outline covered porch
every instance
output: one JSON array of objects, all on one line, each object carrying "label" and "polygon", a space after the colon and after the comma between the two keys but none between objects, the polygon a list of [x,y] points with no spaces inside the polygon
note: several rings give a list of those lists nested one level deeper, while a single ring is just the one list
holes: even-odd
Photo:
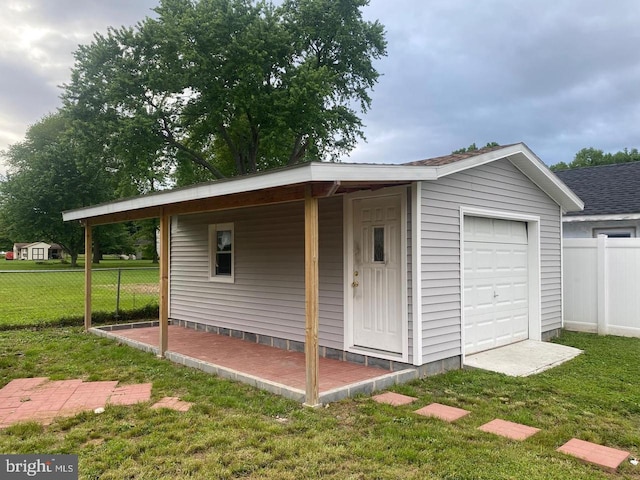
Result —
[{"label": "covered porch", "polygon": [[[226,335],[170,324],[167,329],[168,344],[163,356],[168,360],[229,379],[242,382],[297,401],[306,401],[307,366],[304,352],[283,349]],[[418,371],[412,368],[393,372],[383,369],[321,356],[318,360],[318,403],[323,404],[333,402],[359,394],[366,394],[385,389],[397,383],[403,383],[418,377]],[[142,323],[90,328],[91,333],[155,354],[159,353],[157,340],[160,334],[159,322]]]},{"label": "covered porch", "polygon": [[[417,373],[412,369],[403,376],[398,373],[356,368],[362,375],[351,378],[348,374],[355,366],[347,362],[321,358],[319,340],[319,221],[318,204],[320,199],[366,190],[378,190],[387,187],[413,184],[417,178],[414,172],[420,171],[424,180],[433,178],[433,172],[413,168],[395,175],[396,169],[385,166],[361,166],[356,177],[351,166],[336,164],[306,164],[282,170],[195,186],[64,212],[63,217],[66,221],[81,221],[85,227],[85,258],[91,258],[92,228],[97,225],[150,218],[159,218],[160,287],[159,320],[154,327],[144,332],[144,339],[128,338],[124,334],[91,328],[91,263],[87,262],[85,268],[85,330],[95,333],[112,335],[119,341],[125,341],[147,350],[151,349],[156,355],[252,384],[303,401],[306,405],[314,406],[356,393],[346,386],[364,381],[370,382],[362,391],[371,391],[396,382],[400,378],[411,379]],[[237,370],[238,365],[223,363],[220,358],[208,358],[201,348],[201,355],[184,349],[193,339],[186,341],[180,346],[180,338],[171,338],[179,331],[169,327],[171,323],[169,283],[171,218],[194,214],[233,211],[251,207],[261,207],[275,204],[295,204],[303,206],[303,229],[304,315],[299,315],[304,329],[303,352],[290,352],[272,347],[278,360],[272,373],[280,372],[275,382],[266,371]],[[240,350],[228,349],[229,360],[253,357],[257,366],[265,363],[260,355],[269,355],[260,345],[248,343]],[[283,365],[290,361],[295,356],[296,366],[289,379],[281,375]],[[372,384],[370,379],[385,375],[390,377]],[[340,388],[342,393],[333,395],[335,388]],[[210,311],[212,317],[216,315],[215,308]],[[230,344],[232,339],[225,339],[225,344]],[[331,370],[337,372],[332,380]],[[209,344],[208,351],[216,350]],[[189,336],[201,332],[188,332]]]}]

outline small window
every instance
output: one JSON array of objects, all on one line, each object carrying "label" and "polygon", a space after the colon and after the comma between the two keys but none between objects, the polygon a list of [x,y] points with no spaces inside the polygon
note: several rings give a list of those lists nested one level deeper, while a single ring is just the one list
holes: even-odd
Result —
[{"label": "small window", "polygon": [[209,259],[210,279],[215,281],[234,282],[234,228],[231,222],[226,224],[219,224],[209,225]]},{"label": "small window", "polygon": [[373,262],[385,262],[384,251],[385,247],[384,242],[384,227],[374,227],[373,230],[373,258]]},{"label": "small window", "polygon": [[593,228],[593,237],[597,239],[598,235],[605,234],[610,238],[632,238],[636,237],[636,231],[635,227],[614,227],[610,228]]}]

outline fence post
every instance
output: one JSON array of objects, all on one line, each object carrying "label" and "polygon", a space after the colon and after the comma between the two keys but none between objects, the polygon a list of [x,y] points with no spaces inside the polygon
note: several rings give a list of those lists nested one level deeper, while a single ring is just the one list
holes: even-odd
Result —
[{"label": "fence post", "polygon": [[598,307],[597,318],[597,333],[600,335],[606,335],[608,322],[608,273],[608,265],[607,240],[608,236],[604,234],[600,234],[597,238],[597,303]]},{"label": "fence post", "polygon": [[119,317],[119,306],[120,298],[121,278],[121,273],[122,269],[118,268],[117,282],[116,301],[115,318],[118,319]]}]

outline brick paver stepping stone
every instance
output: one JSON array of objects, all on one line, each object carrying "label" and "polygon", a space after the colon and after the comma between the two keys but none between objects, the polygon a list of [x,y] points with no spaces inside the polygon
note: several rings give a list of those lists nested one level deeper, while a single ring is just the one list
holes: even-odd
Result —
[{"label": "brick paver stepping stone", "polygon": [[569,441],[557,449],[557,451],[573,456],[582,460],[599,466],[609,470],[615,472],[620,464],[631,454],[625,451],[620,450],[573,438]]},{"label": "brick paver stepping stone", "polygon": [[381,394],[373,396],[372,399],[379,403],[388,404],[394,406],[399,406],[409,404],[417,400],[417,398],[393,392],[386,392]]},{"label": "brick paver stepping stone", "polygon": [[540,429],[512,422],[499,419],[495,419],[477,428],[480,430],[515,440],[524,440],[540,431]]},{"label": "brick paver stepping stone", "polygon": [[149,400],[151,395],[152,385],[151,383],[147,383],[143,384],[137,384],[121,386],[114,389],[108,401],[108,404],[113,405],[131,405]]},{"label": "brick paver stepping stone", "polygon": [[469,411],[459,408],[444,405],[437,403],[433,403],[413,412],[424,416],[435,417],[448,422],[453,422],[469,414]]},{"label": "brick paver stepping stone", "polygon": [[188,411],[193,404],[190,402],[185,402],[176,397],[165,397],[151,407],[152,409],[166,408],[175,410],[183,412]]},{"label": "brick paver stepping stone", "polygon": [[54,418],[62,416],[71,416],[84,411],[102,409],[107,403],[122,405],[128,405],[149,400],[151,393],[151,384],[129,385],[117,387],[118,381],[84,382],[78,379],[55,381],[50,381],[45,377],[36,378],[16,379],[11,381],[0,390],[0,428],[4,428],[22,421],[37,421],[46,425],[51,423]]}]

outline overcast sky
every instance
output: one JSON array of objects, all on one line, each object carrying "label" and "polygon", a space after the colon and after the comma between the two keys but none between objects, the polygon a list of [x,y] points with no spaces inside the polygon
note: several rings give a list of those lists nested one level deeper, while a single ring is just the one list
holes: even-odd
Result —
[{"label": "overcast sky", "polygon": [[[376,64],[382,76],[372,95],[372,109],[364,118],[368,143],[361,143],[346,161],[398,163],[446,154],[475,142],[479,147],[493,140],[503,144],[523,141],[548,164],[571,160],[580,148],[592,146],[610,152],[640,146],[640,3],[636,0],[480,0],[372,0],[364,16],[380,20],[387,30],[388,56]],[[23,139],[27,127],[59,106],[60,85],[68,81],[76,45],[91,42],[93,32],[105,32],[108,26],[133,25],[147,15],[160,0],[0,0],[0,150]]]}]

